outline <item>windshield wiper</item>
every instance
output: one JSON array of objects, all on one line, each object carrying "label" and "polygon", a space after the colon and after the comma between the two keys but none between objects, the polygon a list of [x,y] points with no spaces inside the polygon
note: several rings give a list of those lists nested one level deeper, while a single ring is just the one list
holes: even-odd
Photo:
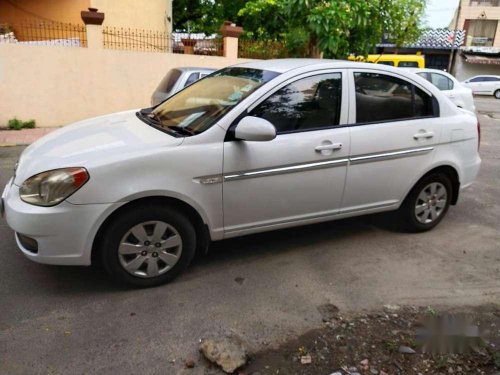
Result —
[{"label": "windshield wiper", "polygon": [[171,125],[171,126],[163,124],[159,116],[152,111],[142,110],[138,113],[147,121],[148,121],[154,125],[160,127],[165,130],[169,130],[175,132],[179,134],[191,136],[196,134],[194,132],[186,128],[179,126]]},{"label": "windshield wiper", "polygon": [[185,128],[178,126],[165,126],[169,129],[171,129],[185,135],[189,135],[191,136],[195,134],[194,132],[186,128]]}]

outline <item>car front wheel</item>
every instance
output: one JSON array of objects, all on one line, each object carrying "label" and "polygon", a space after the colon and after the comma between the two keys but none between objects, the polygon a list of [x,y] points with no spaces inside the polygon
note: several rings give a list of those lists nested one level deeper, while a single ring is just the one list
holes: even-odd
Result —
[{"label": "car front wheel", "polygon": [[170,281],[182,272],[189,264],[194,256],[196,245],[195,231],[193,226],[186,216],[179,212],[168,207],[148,204],[125,211],[115,218],[107,228],[102,238],[100,251],[105,269],[116,281],[133,286],[144,287],[159,285]]},{"label": "car front wheel", "polygon": [[417,183],[408,195],[398,211],[400,223],[403,228],[411,232],[420,232],[429,230],[435,227],[441,221],[448,211],[451,202],[452,192],[452,184],[449,178],[445,174],[439,173],[435,173],[424,177]]},{"label": "car front wheel", "polygon": [[496,90],[494,94],[494,95],[496,99],[500,99],[500,89],[498,90]]}]

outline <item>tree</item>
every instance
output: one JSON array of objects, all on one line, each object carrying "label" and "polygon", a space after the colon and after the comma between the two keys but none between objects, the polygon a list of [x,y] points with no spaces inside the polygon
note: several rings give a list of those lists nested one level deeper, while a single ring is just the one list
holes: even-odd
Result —
[{"label": "tree", "polygon": [[383,36],[387,36],[398,45],[414,40],[420,34],[420,23],[425,7],[426,0],[275,0],[249,0],[238,14],[243,22],[244,30],[257,30],[254,33],[257,38],[266,37],[286,39],[289,43],[306,42],[308,50],[308,55],[312,57],[318,57],[322,54],[328,57],[344,58],[350,53],[361,54],[365,55],[372,51],[377,43],[381,41]]},{"label": "tree", "polygon": [[239,10],[243,8],[248,0],[174,0],[172,9],[173,17],[173,30],[181,32],[191,32],[211,34],[217,32],[222,25],[224,20],[228,20],[239,23],[238,14]]},{"label": "tree", "polygon": [[180,31],[213,33],[218,31],[224,20],[230,20],[244,27],[246,37],[259,40],[270,40],[284,42],[293,55],[300,56],[344,58],[351,53],[365,55],[373,51],[375,47],[384,37],[399,46],[413,41],[419,36],[426,0],[173,0],[174,29]]}]

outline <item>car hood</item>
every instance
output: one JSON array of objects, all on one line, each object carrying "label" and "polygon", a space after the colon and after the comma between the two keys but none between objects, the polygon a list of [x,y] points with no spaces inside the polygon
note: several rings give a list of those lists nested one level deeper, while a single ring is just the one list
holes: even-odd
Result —
[{"label": "car hood", "polygon": [[137,156],[153,152],[158,148],[177,146],[183,142],[184,138],[176,138],[150,126],[136,117],[136,110],[132,110],[98,117],[78,122],[59,129],[43,137],[25,149],[21,156],[16,172],[15,184],[19,185],[27,178],[44,171],[67,167],[84,167],[89,169],[96,165],[119,160],[125,160],[129,157]]}]

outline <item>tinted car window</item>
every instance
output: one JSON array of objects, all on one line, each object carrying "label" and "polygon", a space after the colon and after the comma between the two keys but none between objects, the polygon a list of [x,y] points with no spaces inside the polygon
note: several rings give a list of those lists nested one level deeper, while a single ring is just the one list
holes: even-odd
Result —
[{"label": "tinted car window", "polygon": [[181,75],[182,74],[180,70],[176,69],[171,69],[167,74],[160,83],[157,89],[157,91],[168,93],[172,90],[175,84]]},{"label": "tinted car window", "polygon": [[271,122],[276,128],[278,133],[308,129],[334,126],[339,124],[341,104],[342,88],[342,81],[340,73],[333,73],[314,76],[305,78],[292,83],[273,94],[252,111],[250,115],[262,118]]},{"label": "tinted car window", "polygon": [[415,110],[414,117],[421,117],[434,116],[433,101],[432,97],[417,87],[414,86],[414,112]]},{"label": "tinted car window", "polygon": [[489,81],[487,82],[496,81],[500,81],[500,79],[495,77],[485,77],[484,76],[483,81]]},{"label": "tinted car window", "polygon": [[394,66],[394,62],[390,61],[380,61],[376,63],[378,64],[392,66]]},{"label": "tinted car window", "polygon": [[482,77],[477,77],[472,79],[468,82],[483,82],[484,80],[484,78]]},{"label": "tinted car window", "polygon": [[199,79],[199,73],[197,72],[193,73],[191,73],[186,81],[185,85],[183,86],[185,87],[190,85]]},{"label": "tinted car window", "polygon": [[416,62],[405,62],[401,61],[400,63],[399,61],[398,67],[418,67],[418,63]]},{"label": "tinted car window", "polygon": [[433,115],[433,101],[432,97],[415,87],[410,83],[396,77],[375,73],[354,73],[356,94],[356,118],[358,123],[376,122],[405,119],[416,117]]}]

